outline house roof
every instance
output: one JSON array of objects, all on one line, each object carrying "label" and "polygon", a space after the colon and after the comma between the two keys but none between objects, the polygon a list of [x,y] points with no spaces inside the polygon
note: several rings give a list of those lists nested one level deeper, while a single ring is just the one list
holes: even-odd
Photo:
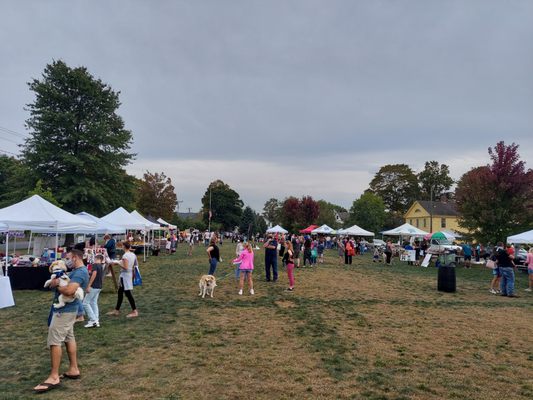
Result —
[{"label": "house roof", "polygon": [[[456,208],[455,202],[437,202],[433,201],[433,215],[452,216],[458,216],[459,214]],[[417,201],[429,214],[431,207],[431,201],[425,201],[419,200]]]}]

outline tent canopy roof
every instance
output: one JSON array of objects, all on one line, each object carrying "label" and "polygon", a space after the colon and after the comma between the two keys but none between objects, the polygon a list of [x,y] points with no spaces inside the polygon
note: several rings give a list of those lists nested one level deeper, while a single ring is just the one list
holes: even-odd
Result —
[{"label": "tent canopy roof", "polygon": [[156,223],[154,223],[150,221],[143,216],[136,210],[135,210],[130,213],[133,217],[137,219],[142,223],[144,224],[145,228],[149,230],[154,229],[159,229],[160,225]]},{"label": "tent canopy roof", "polygon": [[300,233],[305,233],[303,234],[310,233],[315,229],[319,227],[316,225],[310,225],[310,226],[304,229],[300,230]]},{"label": "tent canopy roof", "polygon": [[533,243],[533,230],[529,230],[531,231],[524,232],[516,235],[510,236],[507,239],[507,243],[518,244],[528,244]]},{"label": "tent canopy roof", "polygon": [[316,234],[334,234],[335,232],[336,231],[327,225],[325,224],[311,231],[311,233]]},{"label": "tent canopy roof", "polygon": [[92,231],[81,232],[83,233],[112,234],[122,234],[126,232],[126,228],[118,226],[102,220],[86,212],[81,212],[75,215],[96,223],[98,227]]},{"label": "tent canopy roof", "polygon": [[355,236],[376,236],[372,232],[365,230],[357,225],[354,225],[350,227],[345,229],[343,229],[338,231],[339,234]]},{"label": "tent canopy roof", "polygon": [[100,219],[104,221],[127,229],[136,230],[142,230],[146,229],[145,224],[140,221],[129,213],[122,207],[120,207]]},{"label": "tent canopy roof", "polygon": [[94,221],[90,221],[70,213],[56,206],[37,195],[33,195],[27,199],[13,205],[4,208],[0,210],[0,224],[6,225],[7,229],[12,230],[30,230],[34,232],[47,233],[75,233],[82,229],[92,233],[96,229],[97,225]]},{"label": "tent canopy roof", "polygon": [[177,226],[169,223],[167,222],[163,219],[158,217],[157,222],[163,226],[167,226],[170,229],[177,229]]},{"label": "tent canopy roof", "polygon": [[426,232],[415,227],[407,223],[404,224],[391,230],[386,231],[382,232],[382,234],[392,236],[424,236],[428,234],[428,232]]},{"label": "tent canopy roof", "polygon": [[266,232],[269,233],[280,233],[285,234],[289,232],[283,228],[279,225],[277,225],[273,227],[268,229]]}]

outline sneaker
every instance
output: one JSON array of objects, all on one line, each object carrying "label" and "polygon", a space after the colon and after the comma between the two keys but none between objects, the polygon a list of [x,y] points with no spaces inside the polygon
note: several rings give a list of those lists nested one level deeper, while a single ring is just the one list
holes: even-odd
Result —
[{"label": "sneaker", "polygon": [[497,294],[497,291],[491,288],[489,291],[489,292],[493,294]]},{"label": "sneaker", "polygon": [[100,326],[99,321],[95,321],[95,327],[99,328]]},{"label": "sneaker", "polygon": [[138,311],[133,311],[125,316],[127,317],[125,318],[134,318],[138,317]]},{"label": "sneaker", "polygon": [[525,291],[528,292],[532,292],[532,289],[530,288],[526,288]]},{"label": "sneaker", "polygon": [[241,288],[238,293],[238,295],[242,295],[243,294],[243,290]]},{"label": "sneaker", "polygon": [[250,295],[254,295],[255,293],[254,289],[250,289]]},{"label": "sneaker", "polygon": [[286,291],[292,291],[295,289],[293,288],[287,288]]},{"label": "sneaker", "polygon": [[91,321],[90,321],[85,325],[83,326],[86,328],[92,328],[97,327],[97,322]]}]

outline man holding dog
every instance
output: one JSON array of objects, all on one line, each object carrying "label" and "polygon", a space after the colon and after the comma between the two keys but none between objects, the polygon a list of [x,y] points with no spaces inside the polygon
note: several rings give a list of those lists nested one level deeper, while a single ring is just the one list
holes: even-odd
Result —
[{"label": "man holding dog", "polygon": [[[74,324],[76,320],[77,311],[80,304],[80,300],[76,299],[75,300],[58,309],[52,308],[53,314],[49,327],[47,343],[50,349],[51,367],[51,372],[47,379],[42,383],[34,387],[34,391],[39,393],[46,392],[60,386],[60,378],[75,379],[80,379],[80,373],[77,362],[77,347],[74,335]],[[56,288],[54,303],[61,293],[65,296],[73,296],[78,288],[86,290],[89,280],[88,270],[83,263],[83,252],[73,249],[67,255],[65,260],[67,267],[73,271],[69,274],[70,282],[67,286],[59,287],[59,279],[53,279],[50,285],[51,288]],[[62,353],[62,343],[65,343],[70,364],[68,370],[60,376],[59,371]]]}]

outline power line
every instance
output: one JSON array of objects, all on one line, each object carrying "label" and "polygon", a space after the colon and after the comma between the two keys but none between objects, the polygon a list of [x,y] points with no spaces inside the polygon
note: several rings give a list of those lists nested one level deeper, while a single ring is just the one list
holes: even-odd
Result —
[{"label": "power line", "polygon": [[18,157],[18,155],[14,153],[0,149],[0,153],[2,153],[15,156],[16,157]]},{"label": "power line", "polygon": [[19,143],[15,141],[10,139],[3,136],[0,136],[0,139],[5,140],[5,141],[13,143],[18,145]]},{"label": "power line", "polygon": [[14,136],[17,136],[22,138],[26,138],[27,135],[23,134],[13,130],[0,126],[0,131],[4,132],[5,133],[10,134]]}]

